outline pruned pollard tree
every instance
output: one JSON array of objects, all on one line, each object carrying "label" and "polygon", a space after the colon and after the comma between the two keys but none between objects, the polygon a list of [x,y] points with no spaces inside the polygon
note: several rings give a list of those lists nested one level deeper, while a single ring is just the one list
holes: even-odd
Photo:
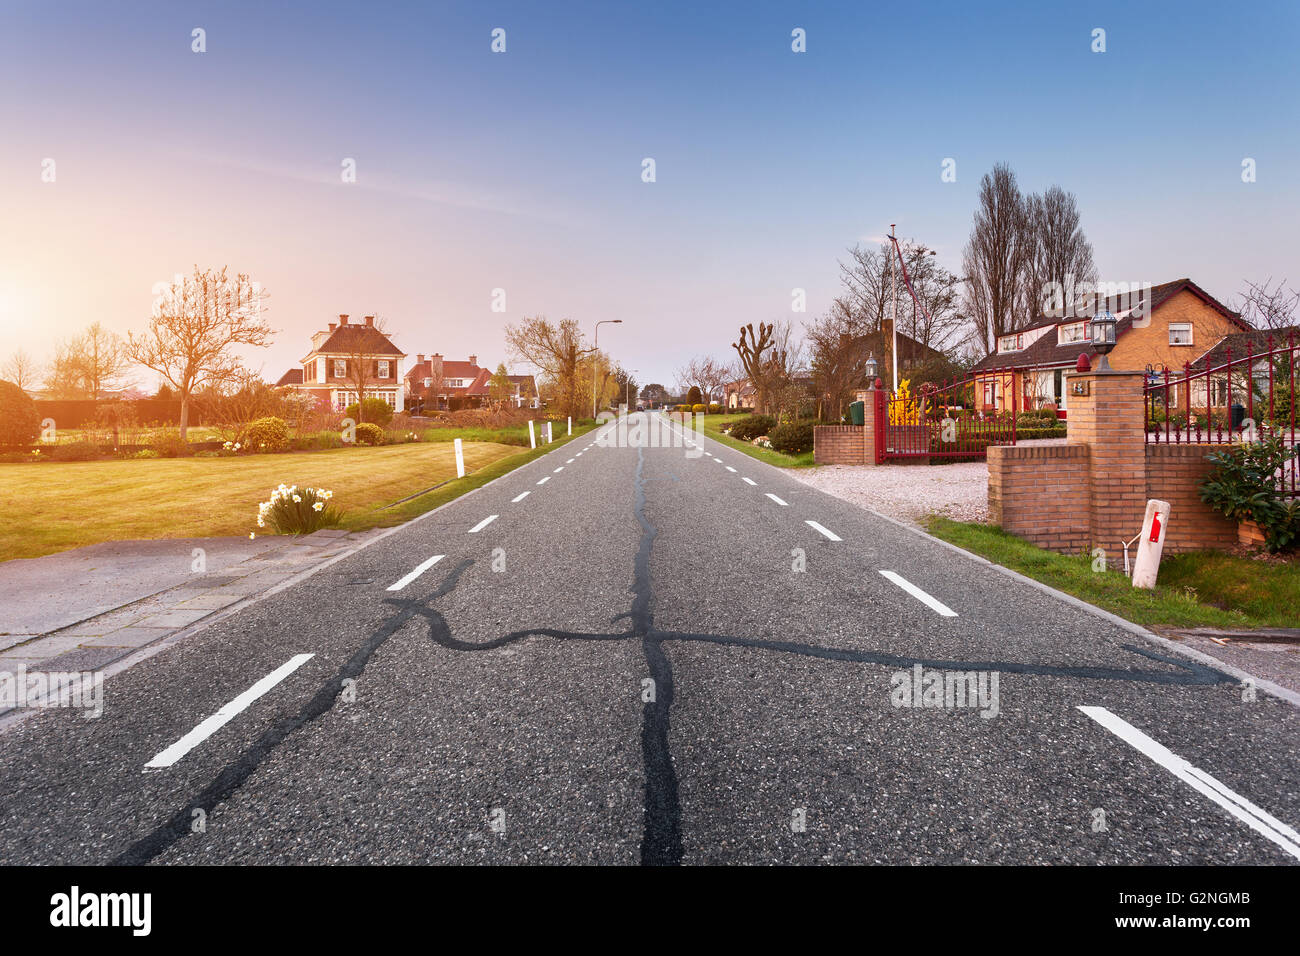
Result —
[{"label": "pruned pollard tree", "polygon": [[764,380],[774,344],[774,324],[760,322],[757,335],[752,323],[741,327],[739,341],[731,345],[736,350],[742,367],[746,376],[757,392],[757,402],[760,411],[765,410]]},{"label": "pruned pollard tree", "polygon": [[240,346],[267,347],[273,334],[263,315],[266,292],[246,274],[228,275],[228,269],[200,271],[197,267],[191,275],[181,276],[159,288],[148,329],[138,336],[129,332],[128,349],[131,360],[154,371],[175,389],[181,400],[179,429],[182,440],[186,440],[192,395],[198,387],[230,381],[241,367],[233,349]]}]

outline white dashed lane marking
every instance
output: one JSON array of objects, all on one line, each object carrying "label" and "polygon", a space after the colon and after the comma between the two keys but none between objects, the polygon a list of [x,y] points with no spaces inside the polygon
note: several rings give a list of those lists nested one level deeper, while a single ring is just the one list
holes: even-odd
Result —
[{"label": "white dashed lane marking", "polygon": [[756,482],[751,479],[747,477],[742,476],[742,480],[748,484],[752,486],[756,486]]},{"label": "white dashed lane marking", "polygon": [[202,722],[187,734],[157,755],[144,766],[146,770],[164,769],[173,765],[192,749],[196,747],[314,656],[310,653],[296,655],[283,665],[264,677]]},{"label": "white dashed lane marking", "polygon": [[781,506],[788,506],[788,503],[783,500],[779,497],[774,494],[770,493],[766,493],[767,497],[776,503]]},{"label": "white dashed lane marking", "polygon": [[476,533],[480,531],[496,519],[499,515],[493,514],[484,519],[468,531],[468,533]]},{"label": "white dashed lane marking", "polygon": [[546,476],[539,480],[536,484],[541,485],[545,483],[550,480],[550,476]]},{"label": "white dashed lane marking", "polygon": [[805,520],[808,525],[832,541],[841,541],[841,538],[817,522],[812,520]]},{"label": "white dashed lane marking", "polygon": [[892,570],[879,570],[880,574],[905,591],[943,616],[948,617],[957,617],[957,613],[939,601]]},{"label": "white dashed lane marking", "polygon": [[530,491],[524,491],[524,492],[512,499],[512,503],[517,503],[521,501],[531,493]]},{"label": "white dashed lane marking", "polygon": [[1294,857],[1300,860],[1300,832],[1274,817],[1225,785],[1209,774],[1197,768],[1146,734],[1103,707],[1079,706],[1079,710],[1204,796],[1220,806]]},{"label": "white dashed lane marking", "polygon": [[736,473],[737,469],[731,466],[726,466],[726,468],[729,472]]},{"label": "white dashed lane marking", "polygon": [[412,571],[387,588],[389,592],[401,590],[444,557],[445,556],[440,554],[431,556],[419,565]]}]

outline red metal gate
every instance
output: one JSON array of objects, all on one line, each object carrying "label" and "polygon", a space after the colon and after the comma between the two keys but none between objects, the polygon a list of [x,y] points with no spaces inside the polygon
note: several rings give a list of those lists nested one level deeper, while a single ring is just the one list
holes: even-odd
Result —
[{"label": "red metal gate", "polygon": [[875,438],[876,464],[894,460],[928,460],[932,462],[974,460],[986,457],[988,446],[1015,444],[1020,401],[1014,387],[1008,388],[1010,408],[999,412],[995,407],[981,407],[978,390],[986,375],[978,380],[974,377],[923,386],[911,392],[888,393],[882,390],[875,390]]}]

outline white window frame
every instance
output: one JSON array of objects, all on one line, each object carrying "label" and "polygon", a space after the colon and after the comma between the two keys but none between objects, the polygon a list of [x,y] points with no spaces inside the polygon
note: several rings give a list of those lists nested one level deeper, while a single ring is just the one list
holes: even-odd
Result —
[{"label": "white window frame", "polygon": [[346,378],[347,374],[347,364],[345,359],[340,359],[336,358],[332,359],[333,367],[333,373],[335,378]]},{"label": "white window frame", "polygon": [[389,360],[378,360],[378,377],[380,378],[387,379],[390,375],[389,368],[390,364]]},{"label": "white window frame", "polygon": [[[1059,326],[1057,331],[1058,345],[1083,344],[1090,341],[1090,331],[1088,322],[1076,322]],[[1067,329],[1072,336],[1078,331],[1078,337],[1072,337],[1067,337]]]},{"label": "white window frame", "polygon": [[[1174,323],[1170,322],[1169,327],[1169,345],[1173,347],[1193,346],[1194,342],[1194,325],[1191,323]],[[1176,330],[1178,332],[1185,331],[1187,335],[1187,341],[1175,341]]]}]

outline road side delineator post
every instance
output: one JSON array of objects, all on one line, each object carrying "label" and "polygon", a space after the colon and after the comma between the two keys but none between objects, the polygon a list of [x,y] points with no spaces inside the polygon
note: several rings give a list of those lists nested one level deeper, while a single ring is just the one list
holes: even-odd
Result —
[{"label": "road side delineator post", "polygon": [[1149,589],[1155,588],[1171,508],[1168,502],[1151,498],[1147,503],[1141,533],[1138,537],[1138,544],[1132,576],[1132,586]]},{"label": "road side delineator post", "polygon": [[461,478],[465,477],[465,469],[462,440],[461,438],[454,438],[454,447],[457,476]]},{"label": "road side delineator post", "polygon": [[548,420],[545,425],[545,440],[547,444],[553,442],[553,431],[552,422]]},{"label": "road side delineator post", "polygon": [[530,443],[530,448],[535,449],[536,447],[536,440],[533,420],[528,420],[528,428]]},{"label": "road side delineator post", "polygon": [[570,415],[567,419],[567,435],[570,436],[572,435],[572,418]]}]

